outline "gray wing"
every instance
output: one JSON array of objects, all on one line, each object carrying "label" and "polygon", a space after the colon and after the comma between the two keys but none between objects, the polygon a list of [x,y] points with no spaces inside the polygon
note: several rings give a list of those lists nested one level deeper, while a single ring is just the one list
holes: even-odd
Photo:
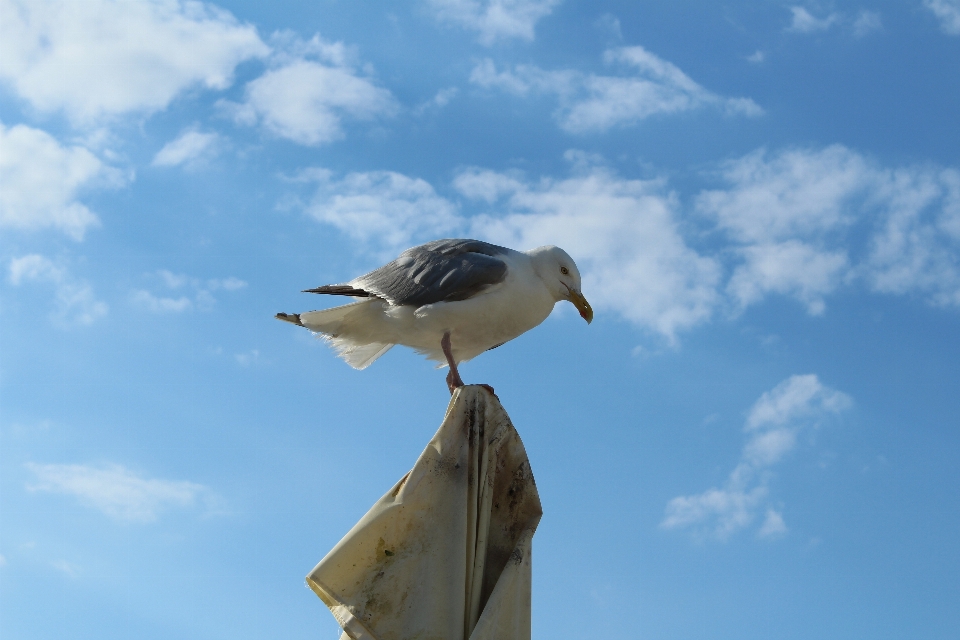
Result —
[{"label": "gray wing", "polygon": [[309,290],[309,292],[360,297],[378,296],[396,305],[422,306],[433,303],[466,300],[491,285],[502,282],[506,278],[507,264],[501,257],[511,253],[508,249],[477,240],[459,239],[446,239],[435,241],[406,250],[395,260],[355,280],[348,285],[330,285]]}]

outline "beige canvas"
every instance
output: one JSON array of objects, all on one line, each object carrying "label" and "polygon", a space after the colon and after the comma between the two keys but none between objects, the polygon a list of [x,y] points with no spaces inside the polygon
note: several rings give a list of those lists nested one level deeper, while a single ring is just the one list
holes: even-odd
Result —
[{"label": "beige canvas", "polygon": [[465,386],[454,393],[441,426],[410,472],[382,497],[307,576],[308,584],[330,609],[344,631],[342,640],[514,640],[530,639],[531,573],[532,539],[542,511],[526,452],[513,424],[495,396],[479,386]]}]

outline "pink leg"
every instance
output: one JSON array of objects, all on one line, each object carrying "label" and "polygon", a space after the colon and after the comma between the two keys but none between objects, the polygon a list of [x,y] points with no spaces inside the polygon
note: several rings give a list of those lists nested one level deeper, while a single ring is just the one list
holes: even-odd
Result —
[{"label": "pink leg", "polygon": [[446,377],[448,388],[452,396],[456,388],[465,386],[459,374],[456,363],[452,355],[450,333],[445,332],[441,341],[441,346],[449,367],[449,371]]},{"label": "pink leg", "polygon": [[[460,376],[452,354],[450,333],[446,331],[441,341],[441,346],[448,363],[449,369],[446,379],[451,396],[455,389],[459,387],[465,386]],[[495,396],[496,395],[492,386],[484,384],[479,385]]]}]

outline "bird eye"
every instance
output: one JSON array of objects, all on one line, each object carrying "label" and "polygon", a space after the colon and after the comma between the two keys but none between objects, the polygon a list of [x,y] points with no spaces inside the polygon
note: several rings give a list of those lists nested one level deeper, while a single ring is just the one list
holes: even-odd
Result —
[{"label": "bird eye", "polygon": [[569,271],[566,266],[562,266],[561,265],[560,270],[563,275],[569,275]]}]

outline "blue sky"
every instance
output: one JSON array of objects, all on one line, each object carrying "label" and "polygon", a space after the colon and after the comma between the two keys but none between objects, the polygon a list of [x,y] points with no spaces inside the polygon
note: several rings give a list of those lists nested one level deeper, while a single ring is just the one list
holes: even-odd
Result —
[{"label": "blue sky", "polygon": [[544,638],[954,638],[960,630],[960,334],[960,4],[955,0],[879,2],[622,2],[423,0],[415,2],[2,2],[0,9],[0,626],[4,638],[337,638],[337,625],[302,577],[410,466],[438,426],[448,399],[442,370],[400,348],[364,371],[353,371],[309,335],[271,317],[323,304],[300,289],[348,280],[417,243],[441,237],[476,237],[520,249],[556,243],[576,258],[597,319],[589,327],[565,304],[538,329],[461,367],[465,380],[494,385],[526,444],[545,510],[534,544],[534,636]]}]

